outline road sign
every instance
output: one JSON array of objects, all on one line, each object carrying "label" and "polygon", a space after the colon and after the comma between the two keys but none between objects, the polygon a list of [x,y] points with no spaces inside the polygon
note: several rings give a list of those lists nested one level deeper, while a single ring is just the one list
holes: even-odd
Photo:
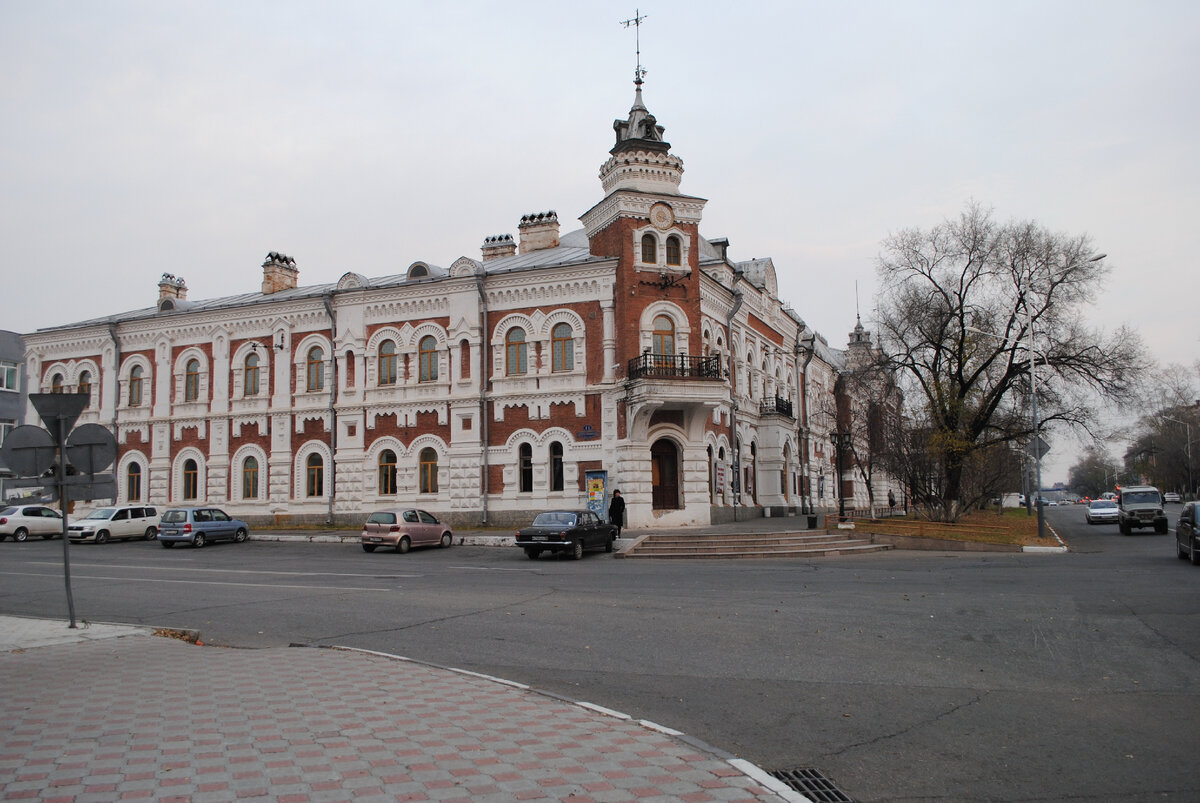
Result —
[{"label": "road sign", "polygon": [[79,416],[88,405],[91,394],[39,393],[30,393],[28,398],[57,445],[61,434],[71,430]]},{"label": "road sign", "polygon": [[50,433],[40,427],[29,425],[15,427],[9,434],[0,448],[0,457],[12,472],[20,477],[39,477],[54,466],[55,459],[55,445]]},{"label": "road sign", "polygon": [[110,431],[100,424],[91,423],[78,426],[67,437],[66,450],[67,460],[80,474],[93,475],[108,468],[115,461],[117,448],[116,440]]}]

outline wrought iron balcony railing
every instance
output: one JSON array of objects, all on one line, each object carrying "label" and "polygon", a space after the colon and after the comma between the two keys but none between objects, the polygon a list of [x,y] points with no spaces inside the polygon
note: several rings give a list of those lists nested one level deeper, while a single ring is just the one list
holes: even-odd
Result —
[{"label": "wrought iron balcony railing", "polygon": [[629,361],[628,366],[628,377],[632,379],[644,378],[669,379],[721,379],[720,356],[665,355],[645,353]]},{"label": "wrought iron balcony railing", "polygon": [[760,413],[764,415],[773,414],[778,414],[794,419],[793,405],[791,401],[778,397],[774,397],[774,399],[761,402],[760,407]]}]

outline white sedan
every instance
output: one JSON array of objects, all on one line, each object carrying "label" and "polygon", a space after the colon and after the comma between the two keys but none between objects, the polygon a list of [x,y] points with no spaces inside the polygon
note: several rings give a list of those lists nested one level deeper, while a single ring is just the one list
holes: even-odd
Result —
[{"label": "white sedan", "polygon": [[58,512],[40,505],[8,506],[0,510],[0,542],[11,536],[15,541],[23,542],[31,535],[39,535],[47,540],[62,533],[62,517]]},{"label": "white sedan", "polygon": [[1118,507],[1115,501],[1102,499],[1093,501],[1089,504],[1085,516],[1088,524],[1107,523],[1118,523],[1119,515]]}]

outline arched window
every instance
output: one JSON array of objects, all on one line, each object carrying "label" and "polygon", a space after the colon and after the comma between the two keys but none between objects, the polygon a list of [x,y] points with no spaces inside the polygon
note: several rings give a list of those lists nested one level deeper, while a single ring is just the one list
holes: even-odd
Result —
[{"label": "arched window", "polygon": [[380,495],[395,495],[397,491],[397,460],[395,452],[391,450],[385,450],[380,453],[378,464],[378,486]]},{"label": "arched window", "polygon": [[242,496],[244,500],[252,500],[259,498],[259,464],[257,459],[253,456],[247,456],[243,462],[242,467]]},{"label": "arched window", "polygon": [[564,491],[563,444],[556,441],[551,443],[549,449],[550,471],[550,491]]},{"label": "arched window", "polygon": [[51,393],[61,394],[64,390],[63,383],[64,385],[64,379],[62,374],[55,373],[51,380]]},{"label": "arched window", "polygon": [[135,366],[131,369],[128,390],[128,402],[129,406],[141,406],[143,397],[143,368],[140,366]]},{"label": "arched window", "polygon": [[419,453],[419,493],[438,493],[438,454],[433,448],[426,447]]},{"label": "arched window", "polygon": [[182,493],[183,499],[189,501],[197,499],[198,491],[198,463],[193,459],[187,459],[183,465],[183,484]]},{"label": "arched window", "polygon": [[306,461],[306,497],[320,497],[324,495],[323,483],[324,479],[324,466],[322,456],[314,453],[309,455]]},{"label": "arched window", "polygon": [[573,370],[573,332],[569,323],[559,323],[552,328],[552,371],[556,372]]},{"label": "arched window", "polygon": [[666,264],[669,266],[681,266],[681,255],[682,251],[680,237],[673,235],[667,238],[666,245]]},{"label": "arched window", "polygon": [[77,392],[80,394],[90,395],[91,389],[91,375],[89,371],[84,371],[80,374],[77,388]]},{"label": "arched window", "polygon": [[319,347],[313,347],[307,352],[306,367],[306,391],[313,392],[323,390],[324,380],[324,368],[323,349]]},{"label": "arched window", "polygon": [[258,395],[260,387],[260,359],[256,353],[251,353],[245,358],[244,367],[244,395],[248,397]]},{"label": "arched window", "polygon": [[641,238],[641,262],[645,264],[657,264],[657,239],[653,234],[647,233]]},{"label": "arched window", "polygon": [[664,315],[654,317],[653,326],[653,338],[652,353],[658,355],[675,355],[675,328],[672,319]]},{"label": "arched window", "polygon": [[533,489],[533,474],[532,451],[531,445],[526,443],[519,446],[519,491],[522,493],[531,493]]},{"label": "arched window", "polygon": [[378,359],[378,382],[379,386],[396,384],[397,379],[397,370],[396,347],[395,342],[391,340],[386,340],[380,344]]},{"label": "arched window", "polygon": [[527,365],[528,347],[524,330],[516,326],[506,333],[506,375],[524,375],[527,371]]},{"label": "arched window", "polygon": [[185,370],[184,395],[184,400],[188,402],[199,400],[200,374],[200,365],[199,361],[195,359],[191,359],[186,364]]},{"label": "arched window", "polygon": [[464,339],[460,341],[460,374],[462,379],[469,379],[471,375],[471,348],[468,340]]},{"label": "arched window", "polygon": [[131,502],[141,501],[142,495],[142,469],[140,463],[132,462],[127,466],[126,473],[126,501]]},{"label": "arched window", "polygon": [[430,335],[422,338],[419,343],[419,382],[426,382],[436,381],[438,377],[437,339]]}]

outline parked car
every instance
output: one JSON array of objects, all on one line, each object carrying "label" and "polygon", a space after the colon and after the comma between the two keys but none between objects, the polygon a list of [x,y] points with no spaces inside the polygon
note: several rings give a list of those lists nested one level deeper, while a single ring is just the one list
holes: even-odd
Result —
[{"label": "parked car", "polygon": [[0,542],[11,536],[15,541],[22,542],[26,541],[29,535],[39,535],[46,540],[62,533],[62,518],[60,513],[44,506],[36,505],[18,505],[0,508]]},{"label": "parked car", "polygon": [[186,507],[169,509],[162,514],[157,536],[159,543],[165,548],[171,548],[177,543],[189,543],[192,547],[199,548],[210,542],[222,540],[230,540],[241,543],[248,538],[249,528],[246,522],[231,517],[222,510],[214,507]]},{"label": "parked car", "polygon": [[1119,518],[1119,511],[1116,502],[1111,500],[1095,500],[1090,503],[1085,513],[1085,517],[1088,524],[1107,523],[1116,523]]},{"label": "parked car", "polygon": [[452,546],[453,539],[452,530],[427,511],[410,508],[402,508],[372,512],[363,526],[361,537],[362,550],[372,552],[379,546],[394,547],[397,553],[406,553],[414,546],[438,545],[444,548]]},{"label": "parked car", "polygon": [[1185,505],[1180,515],[1176,528],[1177,554],[1180,559],[1190,558],[1191,564],[1200,566],[1200,535],[1197,531],[1197,518],[1200,513],[1200,503],[1193,501]]},{"label": "parked car", "polygon": [[1162,507],[1162,497],[1157,488],[1150,486],[1127,486],[1119,489],[1117,498],[1120,532],[1124,535],[1130,535],[1133,529],[1152,526],[1157,534],[1166,534],[1168,530],[1168,521]]},{"label": "parked car", "polygon": [[92,540],[96,543],[104,543],[111,539],[143,538],[147,540],[155,540],[158,531],[159,513],[155,507],[139,506],[100,507],[86,516],[72,521],[68,524],[68,537],[73,542]]},{"label": "parked car", "polygon": [[522,529],[515,534],[516,546],[522,548],[530,559],[536,559],[543,552],[570,554],[575,559],[581,558],[585,550],[596,549],[612,552],[617,533],[617,526],[603,522],[592,510],[567,511],[562,510],[539,513],[530,526]]},{"label": "parked car", "polygon": [[1177,503],[1181,502],[1181,496],[1176,492],[1163,492],[1163,499],[1164,503]]}]

